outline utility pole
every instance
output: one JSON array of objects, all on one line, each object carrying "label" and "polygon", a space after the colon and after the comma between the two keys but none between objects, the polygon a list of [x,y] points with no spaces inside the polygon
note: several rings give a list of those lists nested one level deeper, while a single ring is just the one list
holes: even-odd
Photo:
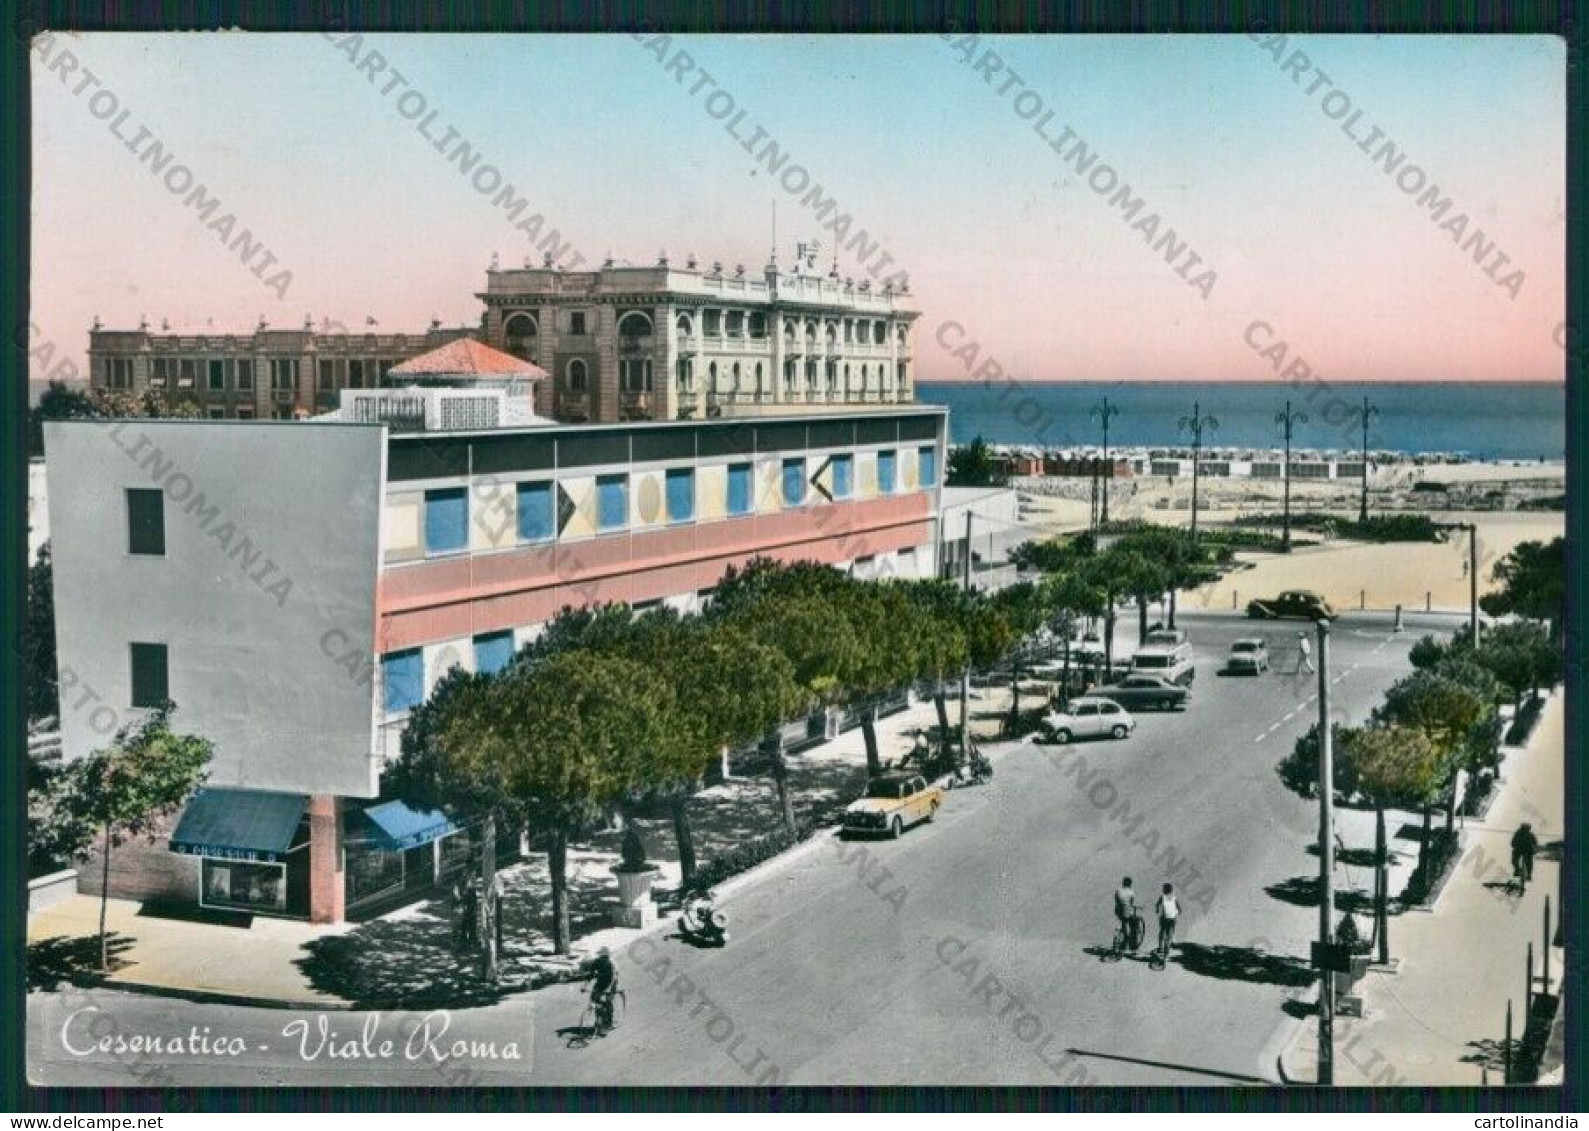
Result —
[{"label": "utility pole", "polygon": [[1318,1005],[1318,1085],[1333,1085],[1334,1047],[1334,975],[1328,957],[1335,943],[1333,932],[1334,907],[1333,874],[1335,847],[1333,831],[1333,757],[1329,697],[1329,622],[1321,619],[1317,622],[1318,640],[1319,729],[1320,734],[1319,775],[1320,812],[1318,837],[1320,850],[1320,902],[1319,939],[1321,947],[1320,990]]},{"label": "utility pole", "polygon": [[[968,764],[970,759],[969,730],[969,700],[971,668],[969,658],[961,677],[959,724],[961,751],[961,764]],[[969,601],[972,590],[972,510],[968,505],[965,514],[965,552],[962,567],[962,580],[963,590]]]},{"label": "utility pole", "polygon": [[1464,525],[1469,537],[1469,553],[1468,570],[1470,586],[1470,614],[1469,621],[1471,645],[1476,649],[1479,644],[1480,625],[1479,620],[1477,527],[1475,523],[1469,523]]},{"label": "utility pole", "polygon": [[1178,431],[1190,432],[1193,443],[1193,476],[1190,533],[1195,541],[1198,527],[1198,494],[1201,452],[1204,430],[1213,431],[1218,429],[1218,420],[1211,415],[1201,413],[1199,403],[1194,401],[1194,411],[1190,417],[1182,416],[1178,422]]},{"label": "utility pole", "polygon": [[[1099,404],[1093,406],[1089,411],[1091,417],[1100,420],[1102,427],[1103,459],[1105,464],[1109,464],[1109,427],[1111,418],[1119,414],[1118,406],[1111,406],[1106,395]],[[1101,487],[1102,493],[1100,524],[1109,523],[1108,502],[1109,483],[1105,482]]]},{"label": "utility pole", "polygon": [[1299,411],[1294,412],[1291,407],[1291,402],[1287,400],[1283,411],[1275,416],[1276,423],[1282,427],[1284,439],[1284,498],[1282,552],[1289,552],[1291,548],[1291,452],[1294,425],[1308,422],[1307,414]]},{"label": "utility pole", "polygon": [[1371,421],[1379,416],[1379,410],[1370,403],[1369,399],[1365,394],[1361,414],[1361,486],[1359,522],[1366,522],[1368,518],[1368,476],[1369,470],[1368,447],[1368,432]]}]

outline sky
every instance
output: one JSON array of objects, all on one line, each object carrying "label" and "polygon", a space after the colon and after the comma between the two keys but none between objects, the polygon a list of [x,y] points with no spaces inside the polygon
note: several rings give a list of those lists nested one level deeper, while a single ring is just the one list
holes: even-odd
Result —
[{"label": "sky", "polygon": [[[1562,381],[1565,253],[1564,49],[1553,37],[1160,36],[868,37],[366,36],[231,34],[61,34],[33,46],[32,378],[67,359],[82,367],[90,324],[246,331],[326,319],[389,331],[478,322],[487,264],[537,262],[553,228],[561,263],[698,258],[759,276],[775,243],[786,266],[798,240],[821,242],[819,268],[878,285],[903,270],[921,315],[913,335],[918,380],[1003,372],[1031,380],[1272,380],[1298,359],[1329,380]],[[450,126],[527,201],[519,225],[436,148]],[[761,135],[788,155],[776,175],[758,162]],[[1374,163],[1383,137],[1396,145],[1394,174]],[[206,219],[188,177],[221,203]],[[171,155],[154,173],[155,142]]]}]

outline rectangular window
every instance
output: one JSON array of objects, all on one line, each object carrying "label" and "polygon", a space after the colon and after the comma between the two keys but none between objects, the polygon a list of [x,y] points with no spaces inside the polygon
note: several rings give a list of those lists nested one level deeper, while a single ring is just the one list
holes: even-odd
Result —
[{"label": "rectangular window", "polygon": [[207,408],[207,415],[209,419],[216,420],[225,419],[225,410],[224,406],[214,405]]},{"label": "rectangular window", "polygon": [[669,522],[688,522],[694,518],[695,506],[695,479],[693,469],[676,469],[666,472],[666,489],[667,517]]},{"label": "rectangular window", "polygon": [[395,366],[396,362],[390,359],[380,359],[377,364],[377,386],[386,386],[389,372]]},{"label": "rectangular window", "polygon": [[728,471],[727,512],[730,516],[750,514],[752,495],[751,491],[752,475],[751,465],[747,463],[729,465]]},{"label": "rectangular window", "polygon": [[466,488],[459,487],[433,490],[425,492],[425,527],[426,551],[429,555],[464,550],[468,543],[468,501]]},{"label": "rectangular window", "polygon": [[833,457],[831,465],[831,475],[832,493],[835,498],[847,498],[853,494],[853,457],[849,455],[842,455]]},{"label": "rectangular window", "polygon": [[797,507],[804,504],[806,483],[804,458],[791,458],[783,460],[782,471],[782,493],[784,507]]},{"label": "rectangular window", "polygon": [[552,540],[556,532],[553,504],[554,485],[549,482],[519,484],[517,488],[517,508],[518,538],[523,541],[535,542]]},{"label": "rectangular window", "polygon": [[597,477],[598,529],[605,531],[620,529],[628,524],[628,484],[626,475],[610,475]]},{"label": "rectangular window", "polygon": [[320,392],[330,392],[336,389],[335,375],[335,364],[333,360],[321,359],[318,365],[318,387]]},{"label": "rectangular window", "polygon": [[255,411],[253,406],[239,406],[237,410],[237,418],[241,420],[251,420],[255,418]]},{"label": "rectangular window", "polygon": [[387,713],[399,713],[408,711],[422,704],[424,700],[424,666],[422,648],[388,654],[381,657],[384,691],[384,706]]},{"label": "rectangular window", "polygon": [[110,388],[124,390],[130,390],[132,386],[132,359],[111,359],[109,363],[109,376],[108,383]]},{"label": "rectangular window", "polygon": [[163,489],[133,488],[126,490],[128,525],[128,552],[135,555],[164,556],[166,551]]},{"label": "rectangular window", "polygon": [[216,359],[207,362],[207,389],[212,392],[223,392],[226,386],[225,377],[225,361]]},{"label": "rectangular window", "polygon": [[297,361],[293,359],[272,359],[270,363],[272,379],[272,388],[277,391],[294,391],[297,386]]},{"label": "rectangular window", "polygon": [[360,359],[350,359],[348,363],[348,388],[363,388],[365,381],[364,370],[364,362]]},{"label": "rectangular window", "polygon": [[150,381],[151,387],[164,387],[168,381],[170,369],[170,360],[165,358],[155,358],[152,362]]},{"label": "rectangular window", "polygon": [[587,334],[586,325],[586,318],[584,312],[576,311],[569,314],[569,334],[581,336]]},{"label": "rectangular window", "polygon": [[891,450],[877,452],[878,476],[878,489],[880,494],[893,494],[897,489],[897,453]]},{"label": "rectangular window", "polygon": [[510,630],[476,636],[474,640],[476,672],[492,674],[502,670],[511,662],[514,654],[514,633]]},{"label": "rectangular window", "polygon": [[135,708],[158,708],[169,699],[168,666],[167,645],[158,643],[131,643],[130,648],[131,670],[131,706]]},{"label": "rectangular window", "polygon": [[236,364],[237,368],[237,387],[239,391],[248,392],[254,389],[254,368],[252,359],[239,359]]},{"label": "rectangular window", "polygon": [[935,447],[921,447],[919,451],[919,481],[922,488],[931,488],[937,486],[937,452]]},{"label": "rectangular window", "polygon": [[178,387],[184,389],[193,389],[195,385],[197,368],[197,360],[190,358],[184,358],[179,361],[179,372]]}]

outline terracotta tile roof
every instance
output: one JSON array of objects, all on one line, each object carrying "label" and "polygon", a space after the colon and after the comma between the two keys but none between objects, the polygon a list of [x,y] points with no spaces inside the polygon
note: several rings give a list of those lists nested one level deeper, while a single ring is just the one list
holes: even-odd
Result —
[{"label": "terracotta tile roof", "polygon": [[461,338],[410,359],[394,367],[390,372],[396,376],[479,377],[499,378],[514,377],[537,379],[548,377],[546,371],[534,364],[494,349],[473,339]]}]

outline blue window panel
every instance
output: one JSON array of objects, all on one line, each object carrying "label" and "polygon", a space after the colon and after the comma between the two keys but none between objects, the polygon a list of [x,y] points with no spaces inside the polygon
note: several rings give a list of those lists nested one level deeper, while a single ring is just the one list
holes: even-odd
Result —
[{"label": "blue window panel", "polygon": [[411,710],[424,702],[424,666],[422,649],[413,650],[387,654],[382,657],[385,710],[389,713],[399,713]]},{"label": "blue window panel", "polygon": [[831,464],[831,488],[834,498],[847,498],[853,494],[853,458],[848,455],[834,457]]},{"label": "blue window panel", "polygon": [[919,474],[920,486],[925,489],[937,486],[937,470],[936,449],[932,447],[921,447],[919,451]]},{"label": "blue window panel", "polygon": [[597,481],[598,507],[598,528],[602,531],[620,529],[628,525],[628,481],[625,475],[600,476]]},{"label": "blue window panel", "polygon": [[729,465],[728,472],[727,499],[727,511],[729,515],[742,515],[750,513],[752,496],[752,469],[749,463]]},{"label": "blue window panel", "polygon": [[555,536],[555,519],[553,501],[553,485],[549,482],[536,483],[520,483],[517,489],[517,510],[518,538],[523,541],[550,541]]},{"label": "blue window panel", "polygon": [[693,520],[695,513],[695,481],[693,469],[677,469],[666,472],[666,490],[667,518],[669,522],[687,522]]},{"label": "blue window panel", "polygon": [[880,494],[893,494],[897,489],[897,452],[890,450],[879,452],[877,457],[878,463],[878,488]]},{"label": "blue window panel", "polygon": [[468,502],[466,489],[461,487],[434,490],[425,492],[425,536],[427,553],[436,554],[466,549],[468,544]]},{"label": "blue window panel", "polygon": [[504,669],[512,660],[514,653],[514,633],[510,630],[476,636],[474,639],[476,672],[492,674]]},{"label": "blue window panel", "polygon": [[785,459],[782,466],[782,488],[783,504],[787,507],[797,507],[803,505],[805,498],[806,481],[805,470],[805,460],[801,458]]}]

